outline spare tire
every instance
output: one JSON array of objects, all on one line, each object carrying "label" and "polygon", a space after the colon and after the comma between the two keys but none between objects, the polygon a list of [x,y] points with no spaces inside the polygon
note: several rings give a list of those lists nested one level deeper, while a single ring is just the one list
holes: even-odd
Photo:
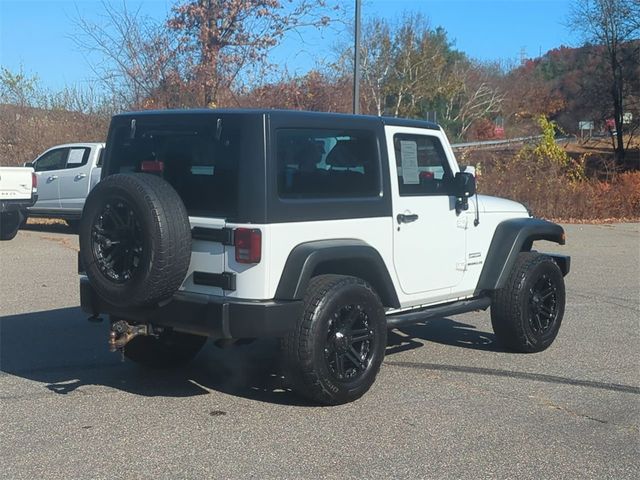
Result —
[{"label": "spare tire", "polygon": [[183,282],[188,270],[191,254],[191,232],[187,211],[177,192],[165,181],[159,177],[148,174],[116,174],[107,177],[96,185],[87,197],[79,229],[80,259],[91,284],[98,295],[108,302],[121,307],[149,306],[170,298]]}]

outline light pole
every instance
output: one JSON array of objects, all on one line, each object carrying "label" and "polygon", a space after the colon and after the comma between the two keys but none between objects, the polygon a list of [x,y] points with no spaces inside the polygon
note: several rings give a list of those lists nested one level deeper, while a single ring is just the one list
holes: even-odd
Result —
[{"label": "light pole", "polygon": [[354,61],[353,100],[353,114],[360,114],[360,105],[359,101],[360,97],[360,30],[361,0],[355,0],[355,18]]}]

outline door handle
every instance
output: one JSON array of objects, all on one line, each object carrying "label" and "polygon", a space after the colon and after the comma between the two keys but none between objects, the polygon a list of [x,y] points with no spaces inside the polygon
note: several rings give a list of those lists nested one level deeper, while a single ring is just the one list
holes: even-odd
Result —
[{"label": "door handle", "polygon": [[415,221],[419,218],[417,214],[398,214],[397,216],[397,220],[399,224],[402,223],[410,223]]},{"label": "door handle", "polygon": [[57,175],[51,175],[53,176],[49,176],[47,180],[49,182],[53,181],[59,178],[58,177]]},{"label": "door handle", "polygon": [[75,176],[75,180],[79,180],[85,178],[87,175],[84,173],[80,173],[82,174],[79,174]]}]

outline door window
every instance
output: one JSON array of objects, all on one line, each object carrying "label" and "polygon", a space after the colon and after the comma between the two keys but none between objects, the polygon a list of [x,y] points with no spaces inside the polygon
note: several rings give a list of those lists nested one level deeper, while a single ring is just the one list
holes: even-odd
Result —
[{"label": "door window", "polygon": [[67,158],[68,150],[67,148],[63,148],[50,151],[46,153],[38,159],[35,163],[35,171],[39,172],[42,171],[47,171],[63,169],[65,168]]},{"label": "door window", "polygon": [[67,169],[80,167],[86,164],[88,160],[90,153],[90,148],[82,147],[70,147],[66,165]]},{"label": "door window", "polygon": [[399,190],[400,196],[450,195],[452,191],[453,175],[443,148],[440,141],[437,137],[424,135],[396,134],[394,138],[394,144]]}]

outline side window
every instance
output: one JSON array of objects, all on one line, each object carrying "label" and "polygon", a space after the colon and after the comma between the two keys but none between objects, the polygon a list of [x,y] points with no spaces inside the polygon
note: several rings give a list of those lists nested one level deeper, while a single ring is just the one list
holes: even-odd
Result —
[{"label": "side window", "polygon": [[64,169],[66,164],[68,150],[67,148],[63,148],[50,151],[46,153],[38,159],[35,163],[35,171],[46,171]]},{"label": "side window", "polygon": [[437,137],[424,135],[396,134],[394,138],[394,144],[399,190],[401,196],[448,195],[451,191],[453,176],[445,153],[440,141]]},{"label": "side window", "polygon": [[278,171],[278,193],[281,198],[320,198],[369,197],[378,195],[380,191],[380,166],[375,132],[352,130],[308,129],[279,129],[277,133],[276,147]]},{"label": "side window", "polygon": [[98,154],[98,160],[96,164],[97,167],[102,167],[103,163],[104,153],[105,148],[101,148]]},{"label": "side window", "polygon": [[80,167],[87,164],[88,159],[90,154],[90,148],[82,147],[70,147],[66,164],[66,168],[69,169]]}]

